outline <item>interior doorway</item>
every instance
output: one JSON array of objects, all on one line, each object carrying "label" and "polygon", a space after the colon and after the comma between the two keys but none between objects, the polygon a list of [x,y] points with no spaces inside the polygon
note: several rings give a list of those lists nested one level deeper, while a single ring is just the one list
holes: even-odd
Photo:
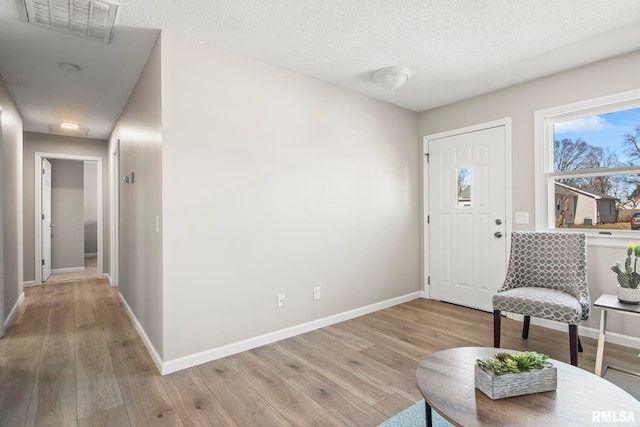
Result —
[{"label": "interior doorway", "polygon": [[[42,198],[47,196],[43,178],[43,165],[45,161],[54,163],[53,167],[55,170],[55,163],[69,161],[78,165],[80,172],[84,174],[86,164],[91,164],[95,174],[95,226],[95,253],[87,254],[95,256],[95,277],[104,278],[103,255],[103,204],[102,159],[98,157],[52,153],[35,152],[35,179],[34,204],[36,221],[34,245],[35,251],[35,285],[41,285],[46,279],[46,271],[43,271],[44,258],[50,248],[47,239],[47,230],[53,230],[54,235],[53,254],[57,252],[61,255],[66,255],[64,249],[55,248],[55,234],[62,235],[67,232],[62,223],[55,224],[56,216],[55,212],[48,218],[53,220],[49,228],[45,229],[47,217],[46,213],[47,201]],[[74,262],[77,264],[82,263],[82,267],[75,267],[56,269],[54,261],[51,264],[53,273],[73,274],[85,272],[85,263],[84,258],[87,244],[84,240],[84,230],[88,224],[81,224],[82,229],[77,232],[83,236],[81,242],[76,241],[76,245],[83,245],[78,249],[83,260]],[[80,194],[80,216],[84,217],[84,194]],[[68,222],[67,213],[59,212],[57,216],[61,221]],[[78,251],[74,251],[76,257],[78,257]],[[73,230],[78,230],[77,225]]]}]

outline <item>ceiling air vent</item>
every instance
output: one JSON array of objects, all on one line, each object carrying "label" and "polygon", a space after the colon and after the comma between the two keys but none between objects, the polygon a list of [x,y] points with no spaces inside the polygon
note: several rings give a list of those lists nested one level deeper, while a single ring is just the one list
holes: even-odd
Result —
[{"label": "ceiling air vent", "polygon": [[118,3],[108,0],[25,0],[28,21],[33,24],[49,27],[58,30],[70,32],[74,34],[100,40],[106,43],[110,42],[115,21]]}]

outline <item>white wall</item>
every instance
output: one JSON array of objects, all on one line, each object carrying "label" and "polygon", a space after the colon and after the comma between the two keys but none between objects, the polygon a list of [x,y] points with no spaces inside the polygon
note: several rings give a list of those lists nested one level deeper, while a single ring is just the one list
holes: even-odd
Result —
[{"label": "white wall", "polygon": [[[158,39],[109,140],[109,153],[113,152],[115,145],[120,139],[120,175],[119,180],[120,212],[118,284],[120,293],[130,308],[159,357],[162,357],[163,325],[162,230],[155,232],[156,215],[161,218],[162,184],[161,166],[162,122],[160,82],[160,40]],[[134,171],[134,184],[124,184],[122,177]]]},{"label": "white wall", "polygon": [[23,267],[22,208],[22,154],[23,141],[21,116],[5,85],[0,76],[0,103],[2,126],[0,158],[1,164],[2,214],[2,230],[1,237],[2,249],[0,253],[2,262],[0,270],[2,274],[0,288],[4,285],[4,319],[0,319],[3,323],[12,313],[23,293]]},{"label": "white wall", "polygon": [[23,165],[24,199],[24,224],[23,228],[24,244],[24,281],[35,281],[35,230],[36,222],[34,200],[35,183],[34,178],[35,152],[75,155],[102,158],[103,172],[102,178],[103,186],[103,251],[103,268],[105,273],[110,272],[110,260],[108,255],[110,251],[110,206],[109,193],[110,189],[109,170],[110,157],[107,153],[107,141],[87,138],[80,138],[58,135],[24,132],[24,161]]},{"label": "white wall", "polygon": [[84,202],[83,206],[84,216],[84,254],[97,254],[97,221],[98,217],[97,212],[97,196],[98,192],[97,183],[97,163],[84,161]]},{"label": "white wall", "polygon": [[83,199],[84,194],[83,187],[84,169],[82,161],[55,159],[50,159],[51,166],[51,194],[52,222],[55,226],[52,231],[52,257],[51,261],[52,270],[72,268],[79,268],[84,266],[84,221],[83,217],[84,207]]},{"label": "white wall", "polygon": [[[192,42],[177,35],[162,33],[162,140],[164,264],[164,360],[170,360],[415,292],[420,290],[419,147],[416,113],[338,89],[327,84]],[[286,294],[286,307],[276,308],[276,294]],[[312,287],[320,285],[322,298],[312,302]]]},{"label": "white wall", "polygon": [[[513,230],[533,230],[535,221],[534,172],[534,144],[533,115],[534,111],[640,88],[640,51],[632,53],[501,90],[421,113],[419,124],[421,136],[507,117],[512,117],[513,165],[513,212],[529,212],[530,224],[525,226],[514,224]],[[591,298],[593,302],[603,293],[616,293],[616,280],[609,267],[624,256],[624,250],[600,247],[588,247],[588,275]],[[610,316],[608,330],[634,337],[640,337],[637,326],[637,319],[629,316]],[[595,309],[587,323],[580,323],[593,328],[598,328],[600,311]]]}]

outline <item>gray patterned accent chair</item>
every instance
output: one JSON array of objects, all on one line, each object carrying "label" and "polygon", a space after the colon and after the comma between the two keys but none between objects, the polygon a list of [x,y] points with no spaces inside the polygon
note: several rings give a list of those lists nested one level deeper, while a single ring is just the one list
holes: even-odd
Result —
[{"label": "gray patterned accent chair", "polygon": [[494,322],[494,347],[500,348],[500,324],[502,311],[524,315],[522,338],[527,339],[531,316],[544,319],[566,323],[569,327],[570,360],[572,365],[577,366],[578,352],[582,350],[577,331],[579,321],[588,319],[591,305],[587,282],[586,245],[586,235],[578,233],[537,232],[512,232],[511,253],[505,282],[497,294],[493,296]]}]

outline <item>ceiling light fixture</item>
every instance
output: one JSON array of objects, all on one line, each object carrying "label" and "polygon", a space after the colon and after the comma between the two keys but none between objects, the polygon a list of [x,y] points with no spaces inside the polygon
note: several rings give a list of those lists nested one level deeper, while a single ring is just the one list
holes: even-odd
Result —
[{"label": "ceiling light fixture", "polygon": [[399,88],[405,84],[408,81],[412,74],[410,68],[394,66],[395,67],[386,67],[375,72],[372,76],[372,80],[379,85],[387,89],[394,90]]},{"label": "ceiling light fixture", "polygon": [[89,132],[89,128],[83,128],[79,126],[79,124],[75,123],[61,122],[63,123],[49,124],[49,129],[50,133],[55,134],[70,136],[81,137],[87,137]]},{"label": "ceiling light fixture", "polygon": [[79,128],[79,124],[75,123],[63,122],[59,125],[62,129],[71,130],[78,130]]}]

